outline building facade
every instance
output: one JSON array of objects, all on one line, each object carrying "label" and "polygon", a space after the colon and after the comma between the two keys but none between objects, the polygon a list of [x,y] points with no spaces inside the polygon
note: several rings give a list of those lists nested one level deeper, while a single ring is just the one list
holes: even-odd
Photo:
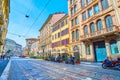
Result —
[{"label": "building facade", "polygon": [[24,51],[24,55],[29,56],[31,52],[31,48],[32,44],[36,42],[37,41],[39,40],[35,38],[29,38],[27,39],[26,40],[26,45]]},{"label": "building facade", "polygon": [[68,15],[66,15],[63,17],[52,26],[52,53],[51,51],[52,55],[54,55],[59,56],[57,55],[66,56],[70,54],[68,54],[69,50],[69,36],[70,38],[69,34],[69,30],[68,19]]},{"label": "building facade", "polygon": [[55,23],[60,19],[62,18],[60,17],[62,17],[66,14],[62,13],[54,13],[56,14],[51,14],[47,19],[43,25],[40,29],[39,31],[40,33],[40,45],[41,49],[40,47],[41,50],[39,52],[43,54],[44,56],[44,54],[48,54],[51,53],[51,48],[52,50],[51,45],[51,37],[52,31],[51,26]]},{"label": "building facade", "polygon": [[10,4],[10,0],[0,0],[0,54],[4,52],[4,45],[6,44],[4,44],[7,32],[7,28],[9,20]]},{"label": "building facade", "polygon": [[105,60],[106,57],[113,58],[111,59],[116,59],[116,57],[120,55],[120,1],[118,0],[68,0],[68,6],[70,26],[70,39],[71,49],[76,52],[80,55],[80,59],[86,61],[101,61]]},{"label": "building facade", "polygon": [[39,41],[34,42],[31,46],[31,51],[30,51],[34,56],[38,56],[39,54],[39,48],[38,50]]},{"label": "building facade", "polygon": [[6,51],[3,51],[7,54],[5,55],[14,56],[19,56],[23,53],[22,49],[22,45],[21,45],[17,43],[13,40],[9,39],[5,39],[5,43],[4,50]]}]

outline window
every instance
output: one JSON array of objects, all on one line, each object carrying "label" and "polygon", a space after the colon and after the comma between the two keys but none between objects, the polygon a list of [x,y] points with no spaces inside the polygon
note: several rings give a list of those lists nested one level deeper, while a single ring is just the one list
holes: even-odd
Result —
[{"label": "window", "polygon": [[55,38],[56,40],[57,36],[55,33]]},{"label": "window", "polygon": [[52,40],[54,40],[54,35],[52,35]]},{"label": "window", "polygon": [[86,25],[84,28],[84,34],[87,35],[88,35],[88,27]]},{"label": "window", "polygon": [[103,28],[101,20],[98,20],[97,22],[97,26],[98,30],[102,30]]},{"label": "window", "polygon": [[61,27],[64,26],[64,20],[61,24]]},{"label": "window", "polygon": [[76,26],[79,22],[78,21],[78,17],[77,18],[76,16],[75,21]]},{"label": "window", "polygon": [[71,12],[72,16],[74,13],[74,9],[72,7]]},{"label": "window", "polygon": [[60,31],[58,34],[58,39],[60,36]]},{"label": "window", "polygon": [[86,11],[82,13],[82,19],[83,21],[86,20]]},{"label": "window", "polygon": [[90,55],[90,45],[87,45],[86,48],[86,54],[89,55]]},{"label": "window", "polygon": [[89,17],[93,16],[93,12],[91,7],[89,10],[88,8],[88,17]]},{"label": "window", "polygon": [[85,0],[81,0],[81,6],[84,7],[85,5]]},{"label": "window", "polygon": [[70,0],[70,4],[72,4],[72,0]]},{"label": "window", "polygon": [[68,34],[68,29],[69,28],[65,29],[65,33]]},{"label": "window", "polygon": [[119,53],[117,43],[115,40],[111,40],[110,42],[110,46],[111,54],[118,54]]},{"label": "window", "polygon": [[94,23],[91,23],[90,26],[91,32],[94,33],[95,32],[95,28]]},{"label": "window", "polygon": [[91,0],[86,0],[87,4],[90,4],[91,2]]},{"label": "window", "polygon": [[70,38],[66,39],[66,44],[69,44],[69,39]]},{"label": "window", "polygon": [[67,25],[68,21],[66,18],[66,23]]},{"label": "window", "polygon": [[71,21],[72,26],[74,26],[74,20]]},{"label": "window", "polygon": [[100,12],[100,9],[98,4],[97,3],[94,7],[94,13],[97,14]]},{"label": "window", "polygon": [[76,8],[76,4],[74,7],[74,13],[76,13],[77,9]]},{"label": "window", "polygon": [[106,23],[106,27],[110,27],[113,26],[112,17],[110,16],[106,16],[105,19]]},{"label": "window", "polygon": [[74,30],[72,33],[72,40],[75,40]]},{"label": "window", "polygon": [[109,7],[108,4],[108,0],[101,0],[102,4],[102,6],[103,10],[108,8]]},{"label": "window", "polygon": [[79,39],[79,30],[77,28],[76,33],[76,39]]},{"label": "window", "polygon": [[61,36],[65,35],[64,34],[64,29],[61,33]]}]

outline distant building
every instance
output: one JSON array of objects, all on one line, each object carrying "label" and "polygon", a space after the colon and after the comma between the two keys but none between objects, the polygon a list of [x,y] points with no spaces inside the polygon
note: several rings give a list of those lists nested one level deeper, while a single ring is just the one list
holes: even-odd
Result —
[{"label": "distant building", "polygon": [[16,43],[15,52],[16,56],[19,56],[23,54],[23,52],[22,45]]},{"label": "distant building", "polygon": [[38,56],[39,54],[38,46],[39,42],[40,41],[38,41],[34,42],[31,46],[31,51],[29,51],[33,54],[35,55],[33,56]]},{"label": "distant building", "polygon": [[23,53],[22,49],[22,45],[21,45],[17,43],[13,40],[9,39],[6,39],[5,41],[5,45],[4,50],[5,48],[5,53],[13,56],[19,56]]},{"label": "distant building", "polygon": [[8,30],[7,29],[9,21],[9,17],[10,7],[10,0],[0,0],[0,54],[4,52],[4,47],[6,35]]},{"label": "distant building", "polygon": [[30,53],[32,44],[36,42],[38,39],[36,38],[30,38],[26,39],[26,45],[24,51],[25,49],[24,53],[25,51],[24,55],[29,55]]}]

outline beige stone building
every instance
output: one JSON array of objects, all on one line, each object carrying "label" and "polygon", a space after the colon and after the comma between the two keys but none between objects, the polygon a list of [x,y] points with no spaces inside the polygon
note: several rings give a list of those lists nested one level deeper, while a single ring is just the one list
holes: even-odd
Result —
[{"label": "beige stone building", "polygon": [[40,45],[39,43],[40,47],[40,51],[38,52],[46,54],[51,52],[51,34],[52,30],[51,26],[56,22],[62,17],[66,14],[62,13],[54,13],[56,14],[51,14],[47,19],[43,25],[40,29],[39,31],[40,33]]},{"label": "beige stone building", "polygon": [[26,39],[26,45],[24,51],[24,55],[29,56],[31,52],[31,48],[32,44],[38,41],[38,39],[34,38],[30,38]]},{"label": "beige stone building", "polygon": [[68,0],[68,6],[70,26],[70,38],[71,50],[75,53],[73,54],[78,55],[80,56],[80,60],[89,61],[102,61],[108,56],[109,58],[116,59],[116,57],[120,55],[120,0]]}]

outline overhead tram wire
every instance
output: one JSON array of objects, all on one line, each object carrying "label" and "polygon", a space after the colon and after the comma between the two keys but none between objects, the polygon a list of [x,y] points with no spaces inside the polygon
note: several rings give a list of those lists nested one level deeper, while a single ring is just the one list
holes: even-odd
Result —
[{"label": "overhead tram wire", "polygon": [[26,38],[24,37],[26,36],[17,34],[10,32],[7,33],[15,36]]},{"label": "overhead tram wire", "polygon": [[39,18],[46,8],[50,2],[52,0],[48,0],[48,1],[45,5],[45,6],[41,11],[38,16],[30,27],[29,29],[24,36],[26,37],[32,28],[33,26]]}]

